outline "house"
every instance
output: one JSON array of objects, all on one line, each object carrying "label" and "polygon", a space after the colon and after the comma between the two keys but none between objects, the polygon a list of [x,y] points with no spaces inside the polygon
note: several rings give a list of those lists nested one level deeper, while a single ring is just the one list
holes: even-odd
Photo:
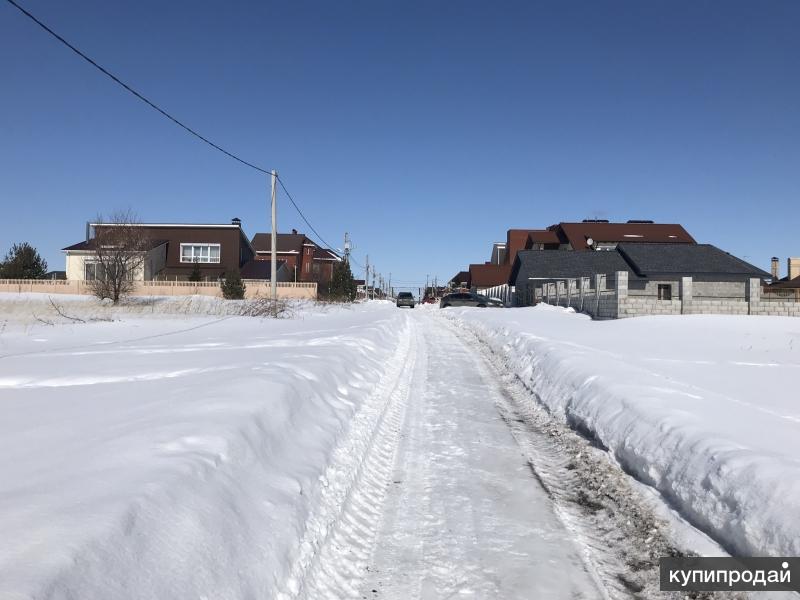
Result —
[{"label": "house", "polygon": [[[651,243],[621,242],[613,250],[592,252],[544,252],[531,250],[519,252],[510,275],[516,290],[516,304],[529,305],[536,301],[538,289],[550,283],[570,293],[570,281],[581,281],[593,287],[600,284],[603,289],[618,289],[623,282],[626,298],[632,299],[624,316],[636,316],[637,307],[642,308],[640,314],[650,314],[652,310],[681,311],[674,305],[658,307],[658,302],[670,302],[688,297],[700,302],[708,301],[711,308],[720,307],[719,313],[727,304],[735,303],[738,311],[749,295],[748,287],[752,279],[763,280],[769,278],[768,273],[710,244],[682,243]],[[688,278],[691,282],[691,290],[684,289]],[[625,276],[624,282],[616,281],[619,276]],[[577,289],[585,284],[579,282]]]},{"label": "house", "polygon": [[776,256],[771,259],[771,267],[772,281],[764,290],[765,298],[776,300],[793,300],[800,301],[800,258],[793,258],[791,257],[787,259],[787,276],[780,279],[780,269],[779,260]]},{"label": "house", "polygon": [[483,264],[471,264],[468,268],[470,278],[469,287],[477,291],[514,283],[509,279],[515,259],[520,251],[531,250],[577,251],[612,250],[620,243],[647,243],[696,244],[694,239],[680,224],[662,224],[647,220],[630,220],[626,222],[611,223],[607,220],[587,219],[580,222],[562,222],[552,225],[545,229],[507,229],[506,241],[493,243],[490,261]]},{"label": "house", "polygon": [[[146,253],[142,268],[134,275],[134,280],[187,280],[196,267],[205,280],[216,280],[224,275],[226,271],[243,270],[247,273],[257,274],[249,264],[254,261],[256,254],[242,228],[240,220],[235,218],[228,224],[157,223],[128,224],[108,223],[88,223],[86,240],[63,248],[66,258],[66,276],[68,280],[93,280],[97,275],[96,245],[98,237],[108,228],[130,226],[141,232],[142,252]],[[288,280],[288,271],[283,274]]]},{"label": "house", "polygon": [[[289,234],[278,233],[276,237],[276,251],[278,259],[286,262],[286,269],[291,280],[305,282],[331,282],[334,264],[341,261],[340,257],[330,249],[322,248],[303,234],[294,229]],[[271,246],[272,236],[268,233],[256,233],[251,243],[258,261],[269,261],[271,257]]]},{"label": "house", "polygon": [[459,289],[464,288],[468,289],[470,286],[470,276],[469,271],[461,271],[451,278],[448,285],[452,288],[457,288]]},{"label": "house", "polygon": [[[546,230],[556,235],[550,238],[550,246],[554,245],[554,239],[558,240],[559,249],[579,251],[611,250],[621,243],[696,244],[694,239],[680,224],[662,224],[647,220],[629,220],[625,222],[612,223],[606,220],[594,220],[589,219],[578,222],[562,222],[551,226]],[[531,250],[537,244],[536,240],[530,239]],[[543,234],[543,232],[531,232],[535,234]]]}]

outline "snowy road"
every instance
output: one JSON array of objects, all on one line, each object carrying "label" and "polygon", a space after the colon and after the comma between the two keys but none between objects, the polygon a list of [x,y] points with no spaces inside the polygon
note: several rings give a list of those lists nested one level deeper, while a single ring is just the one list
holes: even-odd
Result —
[{"label": "snowy road", "polygon": [[426,311],[407,312],[411,339],[400,396],[391,401],[389,425],[380,432],[372,454],[366,458],[362,483],[347,501],[327,543],[319,552],[314,567],[306,573],[297,596],[308,598],[432,599],[445,598],[601,598],[607,596],[586,557],[588,551],[561,519],[550,496],[537,477],[498,408],[503,402],[501,386],[488,370],[481,355],[458,335],[451,324]]},{"label": "snowy road", "polygon": [[420,336],[414,391],[410,396],[383,517],[367,579],[362,588],[362,596],[391,599],[424,598],[596,598],[601,596],[581,557],[581,550],[556,514],[548,494],[536,480],[510,430],[496,408],[499,392],[475,353],[440,320],[419,310],[412,318]]}]

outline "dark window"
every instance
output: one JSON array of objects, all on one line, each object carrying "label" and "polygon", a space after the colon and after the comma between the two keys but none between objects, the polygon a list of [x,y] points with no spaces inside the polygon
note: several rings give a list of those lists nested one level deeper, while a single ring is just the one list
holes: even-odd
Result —
[{"label": "dark window", "polygon": [[658,300],[672,300],[671,288],[671,284],[658,284]]}]

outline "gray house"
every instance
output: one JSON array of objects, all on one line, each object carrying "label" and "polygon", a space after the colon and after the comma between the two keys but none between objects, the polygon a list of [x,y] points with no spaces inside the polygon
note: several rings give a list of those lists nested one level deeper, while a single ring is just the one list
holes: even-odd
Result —
[{"label": "gray house", "polygon": [[711,245],[701,244],[621,243],[613,250],[589,252],[548,252],[535,250],[519,252],[511,274],[516,290],[516,305],[525,306],[541,301],[572,306],[598,317],[611,318],[649,314],[711,313],[750,314],[749,302],[755,292],[753,282],[757,282],[759,298],[761,281],[771,277],[768,273]]}]

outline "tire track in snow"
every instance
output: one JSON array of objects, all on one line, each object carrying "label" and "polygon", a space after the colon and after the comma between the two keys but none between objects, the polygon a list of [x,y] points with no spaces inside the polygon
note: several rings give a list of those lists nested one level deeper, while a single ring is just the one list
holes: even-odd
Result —
[{"label": "tire track in snow", "polygon": [[[505,367],[502,358],[473,331],[461,329],[448,319],[441,319],[466,344],[476,348],[477,367],[486,373],[486,379],[494,381],[498,394],[497,408],[526,457],[532,473],[551,497],[561,519],[585,547],[585,556],[604,586],[608,598],[659,599],[682,599],[686,597],[682,592],[659,592],[658,557],[685,554],[672,538],[670,528],[632,486],[628,475],[593,441],[551,416],[534,392]],[[697,600],[722,598],[733,600],[760,597],[742,592],[696,592],[691,597]]]},{"label": "tire track in snow", "polygon": [[315,511],[309,519],[300,548],[300,553],[278,599],[284,600],[358,597],[358,587],[369,559],[374,537],[381,519],[383,499],[391,477],[397,443],[416,369],[419,331],[412,320],[407,318],[405,330],[399,333],[401,341],[383,380],[370,401],[353,420],[351,434],[335,452],[332,462],[321,481],[322,490]]}]

